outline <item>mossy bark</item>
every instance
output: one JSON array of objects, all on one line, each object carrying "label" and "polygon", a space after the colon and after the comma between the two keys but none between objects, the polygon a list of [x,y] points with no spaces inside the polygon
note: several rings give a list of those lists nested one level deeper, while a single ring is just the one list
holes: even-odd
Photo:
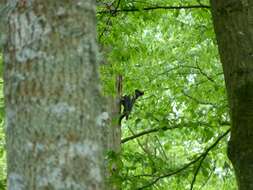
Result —
[{"label": "mossy bark", "polygon": [[240,190],[253,190],[253,0],[228,0],[224,1],[220,0],[211,0],[213,19],[219,50],[221,60],[223,67],[230,108],[232,125],[230,142],[228,148],[228,155],[234,167],[238,185]]}]

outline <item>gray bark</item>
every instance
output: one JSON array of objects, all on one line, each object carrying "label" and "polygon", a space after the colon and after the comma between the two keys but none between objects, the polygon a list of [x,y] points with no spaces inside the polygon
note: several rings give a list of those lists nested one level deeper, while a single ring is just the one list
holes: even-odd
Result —
[{"label": "gray bark", "polygon": [[231,136],[228,148],[228,155],[234,167],[238,185],[240,190],[253,190],[253,111],[253,0],[228,0],[224,1],[220,0],[211,0],[214,25],[219,49],[220,56],[223,67],[230,106],[232,126],[231,132]]},{"label": "gray bark", "polygon": [[47,0],[8,0],[11,9],[8,13],[8,38],[4,53],[4,64],[5,68],[4,77],[4,92],[6,108],[8,183],[8,190],[104,190],[103,150],[102,133],[104,126],[104,120],[108,120],[108,112],[101,112],[102,98],[100,94],[96,58],[97,54],[96,37],[95,4],[95,0],[77,0],[73,1],[61,0],[57,1]]},{"label": "gray bark", "polygon": [[109,128],[109,132],[108,137],[109,141],[108,146],[108,150],[110,150],[114,155],[113,157],[109,158],[108,162],[108,170],[107,174],[108,180],[109,183],[107,185],[110,190],[121,190],[122,188],[122,180],[120,174],[123,165],[121,159],[121,133],[121,123],[119,122],[120,118],[119,119],[121,112],[121,105],[120,100],[122,96],[122,76],[120,75],[116,77],[116,81],[115,90],[116,88],[115,97],[110,101],[111,103],[111,124]]}]

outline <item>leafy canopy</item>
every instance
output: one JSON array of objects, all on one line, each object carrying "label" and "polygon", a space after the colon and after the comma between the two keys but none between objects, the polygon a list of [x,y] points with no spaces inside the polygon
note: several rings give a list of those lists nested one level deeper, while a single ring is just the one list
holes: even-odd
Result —
[{"label": "leafy canopy", "polygon": [[[100,1],[97,14],[98,22],[98,36],[102,58],[101,75],[105,94],[111,97],[115,92],[115,78],[119,75],[123,75],[123,94],[132,94],[136,88],[142,90],[146,93],[135,105],[129,120],[125,121],[122,126],[123,134],[122,154],[121,158],[124,165],[120,174],[124,189],[165,189],[189,189],[193,188],[213,190],[220,189],[236,189],[235,180],[230,163],[226,156],[226,143],[228,139],[227,130],[230,124],[223,74],[218,54],[212,23],[210,9],[206,8],[194,8],[174,9],[177,7],[197,5],[201,7],[209,6],[207,1],[179,1],[158,0],[148,1],[140,0],[132,1],[122,0],[109,4],[109,1]],[[152,6],[154,10],[146,10]]]}]

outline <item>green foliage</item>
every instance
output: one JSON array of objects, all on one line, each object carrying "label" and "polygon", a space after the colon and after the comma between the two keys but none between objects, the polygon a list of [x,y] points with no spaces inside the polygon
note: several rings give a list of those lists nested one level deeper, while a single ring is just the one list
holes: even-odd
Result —
[{"label": "green foliage", "polygon": [[[203,160],[198,160],[179,172],[175,172],[197,159],[200,155],[204,154],[208,147],[214,143],[218,137],[229,128],[229,115],[223,75],[216,44],[211,17],[210,10],[206,9],[155,10],[151,11],[143,11],[143,7],[193,5],[203,4],[208,5],[208,1],[183,1],[177,0],[172,2],[167,0],[139,1],[122,0],[118,9],[140,9],[133,13],[126,12],[98,14],[98,37],[104,58],[101,68],[101,75],[105,95],[115,94],[115,78],[118,74],[123,76],[123,94],[133,94],[135,89],[143,90],[145,94],[137,101],[128,121],[123,122],[123,138],[136,136],[146,131],[154,131],[133,139],[122,144],[122,160],[124,165],[121,172],[123,177],[123,190],[144,189],[190,189],[192,182],[195,189],[236,189],[235,179],[233,174],[232,167],[226,156],[226,145],[228,138],[224,138],[210,150]],[[103,6],[99,6],[98,11],[105,10]]]},{"label": "green foliage", "polygon": [[[115,167],[122,170],[112,178],[117,183],[123,183],[123,190],[145,189],[174,190],[190,189],[195,175],[194,189],[217,190],[236,189],[235,180],[230,162],[226,156],[226,143],[228,139],[224,138],[210,150],[203,160],[201,156],[229,126],[228,108],[227,103],[221,65],[218,58],[218,54],[211,20],[210,9],[189,9],[167,10],[163,9],[148,11],[141,10],[145,7],[193,5],[203,4],[208,5],[208,0],[191,0],[187,1],[179,0],[172,1],[168,0],[121,0],[118,7],[118,1],[114,2],[111,8],[105,5],[112,1],[99,1],[98,11],[110,10],[110,13],[98,13],[98,36],[102,58],[101,77],[105,94],[110,95],[115,94],[115,79],[117,75],[123,75],[123,94],[132,94],[136,88],[142,90],[146,93],[136,103],[128,121],[123,121],[123,138],[146,132],[145,134],[126,142],[122,146],[122,153],[118,155],[112,152],[108,153],[107,158],[109,169],[113,170]],[[6,162],[4,132],[3,128],[4,108],[2,80],[0,80],[0,162],[0,189],[5,189],[6,173]],[[114,13],[115,7],[119,9],[139,9],[139,11]],[[0,57],[0,69],[2,73],[2,57]]]},{"label": "green foliage", "polygon": [[[4,79],[0,78],[0,190],[2,190],[6,188],[6,155],[5,146],[5,142],[4,127],[3,129],[4,123],[4,106],[3,89],[3,80]],[[2,61],[2,57],[0,54],[0,73],[2,73],[2,65],[3,65]]]}]

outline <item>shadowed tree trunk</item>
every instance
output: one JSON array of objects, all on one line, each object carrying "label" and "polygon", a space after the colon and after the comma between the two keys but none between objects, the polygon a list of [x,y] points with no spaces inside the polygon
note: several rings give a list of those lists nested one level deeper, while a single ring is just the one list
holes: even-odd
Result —
[{"label": "shadowed tree trunk", "polygon": [[95,11],[95,0],[77,0],[73,1],[61,0],[57,1],[47,0],[22,0],[16,1],[8,0],[8,20],[7,25],[8,29],[6,45],[4,55],[5,72],[4,77],[5,82],[4,91],[6,107],[7,145],[8,173],[8,189],[14,190],[101,190],[105,189],[104,184],[103,155],[102,130],[104,123],[108,118],[108,112],[101,112],[102,99],[98,88],[96,32]]},{"label": "shadowed tree trunk", "polygon": [[120,172],[122,168],[122,163],[120,154],[121,152],[121,124],[119,121],[120,116],[121,112],[121,105],[120,100],[122,96],[122,76],[120,75],[116,77],[115,92],[115,93],[114,97],[108,98],[109,100],[109,106],[108,110],[110,110],[110,118],[106,133],[105,134],[107,142],[106,143],[106,147],[108,155],[107,156],[107,169],[106,173],[107,179],[107,186],[108,190],[118,190],[122,189],[122,179],[120,175]]},{"label": "shadowed tree trunk", "polygon": [[234,167],[238,185],[240,190],[253,190],[253,0],[228,0],[224,1],[220,0],[211,0],[213,19],[219,50],[221,60],[223,67],[230,108],[232,125],[231,136],[228,148],[228,155]]}]

